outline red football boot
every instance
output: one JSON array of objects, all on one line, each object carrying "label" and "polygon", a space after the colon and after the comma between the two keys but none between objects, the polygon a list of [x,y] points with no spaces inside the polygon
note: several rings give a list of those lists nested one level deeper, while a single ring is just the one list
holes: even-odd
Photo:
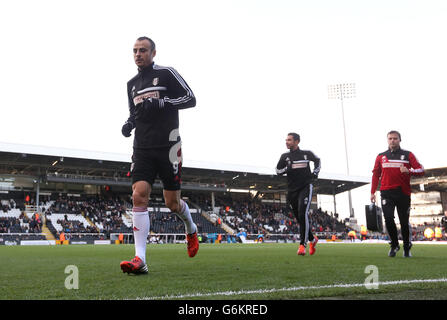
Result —
[{"label": "red football boot", "polygon": [[187,245],[187,249],[189,257],[194,257],[197,253],[199,249],[199,242],[197,236],[197,232],[194,232],[196,233],[186,235]]},{"label": "red football boot", "polygon": [[300,245],[298,250],[297,253],[299,255],[300,255],[304,256],[306,252],[306,249],[304,245]]},{"label": "red football boot", "polygon": [[314,236],[314,240],[313,241],[309,243],[309,254],[312,255],[314,254],[316,250],[315,248],[318,242],[318,237]]},{"label": "red football boot", "polygon": [[146,264],[137,256],[130,261],[123,261],[119,264],[122,270],[124,274],[126,271],[129,275],[129,273],[138,274],[147,274],[148,272],[148,268]]}]

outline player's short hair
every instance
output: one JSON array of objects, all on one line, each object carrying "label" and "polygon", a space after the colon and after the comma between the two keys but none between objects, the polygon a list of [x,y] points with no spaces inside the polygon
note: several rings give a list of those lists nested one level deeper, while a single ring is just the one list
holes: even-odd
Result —
[{"label": "player's short hair", "polygon": [[401,140],[401,135],[398,131],[394,130],[392,130],[386,134],[388,135],[387,136],[391,134],[397,134],[398,135],[400,142]]},{"label": "player's short hair", "polygon": [[293,132],[289,133],[288,132],[288,137],[289,135],[293,137],[294,140],[299,142],[300,141],[300,137],[299,134]]},{"label": "player's short hair", "polygon": [[151,49],[153,52],[156,48],[155,42],[151,39],[149,37],[143,36],[141,37],[140,37],[136,40],[141,41],[147,40],[147,42],[148,40],[151,45]]}]

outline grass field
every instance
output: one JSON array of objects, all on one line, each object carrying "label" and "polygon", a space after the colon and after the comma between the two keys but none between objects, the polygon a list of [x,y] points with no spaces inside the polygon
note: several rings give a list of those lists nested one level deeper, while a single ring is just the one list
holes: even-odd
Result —
[{"label": "grass field", "polygon": [[[413,257],[409,259],[402,258],[402,249],[395,258],[387,258],[388,244],[319,244],[315,256],[296,256],[297,244],[201,244],[199,254],[192,259],[187,256],[185,244],[148,245],[148,255],[149,275],[124,275],[119,268],[119,261],[132,258],[134,254],[133,245],[16,246],[0,246],[0,299],[108,299],[181,299],[185,300],[200,299],[249,299],[253,300],[280,299],[447,299],[447,246],[418,244],[413,247]],[[379,289],[368,289],[363,285],[367,276],[365,269],[369,264],[378,267]],[[73,273],[65,273],[65,268],[69,265],[77,266],[79,273],[79,288],[67,290],[64,281]],[[432,282],[412,282],[412,280],[443,279]],[[392,281],[408,281],[398,283]]]}]

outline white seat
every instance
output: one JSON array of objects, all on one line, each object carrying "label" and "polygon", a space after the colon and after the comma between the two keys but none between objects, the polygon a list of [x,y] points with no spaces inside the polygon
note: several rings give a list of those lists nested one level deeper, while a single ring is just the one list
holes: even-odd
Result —
[{"label": "white seat", "polygon": [[61,232],[63,229],[61,224],[56,222],[59,220],[65,220],[65,215],[67,215],[67,220],[70,221],[78,221],[84,224],[85,227],[90,226],[89,222],[85,219],[85,217],[81,215],[72,214],[68,213],[67,214],[63,213],[54,213],[49,216],[47,216],[51,221],[56,230],[56,231]]}]

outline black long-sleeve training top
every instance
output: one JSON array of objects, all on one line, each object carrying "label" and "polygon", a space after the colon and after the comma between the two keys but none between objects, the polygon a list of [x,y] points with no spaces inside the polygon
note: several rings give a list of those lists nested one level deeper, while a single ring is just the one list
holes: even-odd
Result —
[{"label": "black long-sleeve training top", "polygon": [[[160,66],[153,63],[151,65],[139,71],[137,75],[127,82],[128,101],[130,114],[128,121],[135,129],[134,143],[133,148],[151,148],[168,147],[180,141],[179,130],[179,117],[178,110],[194,107],[196,104],[196,99],[192,91],[185,81],[174,68]],[[151,107],[141,113],[142,103],[146,99],[152,100]]]},{"label": "black long-sleeve training top", "polygon": [[[296,191],[311,183],[314,178],[314,176],[319,174],[321,167],[321,160],[311,151],[299,149],[282,154],[276,168],[276,173],[279,175],[287,174],[288,186],[288,191]],[[312,174],[309,164],[310,161],[314,162],[314,170]]]}]

